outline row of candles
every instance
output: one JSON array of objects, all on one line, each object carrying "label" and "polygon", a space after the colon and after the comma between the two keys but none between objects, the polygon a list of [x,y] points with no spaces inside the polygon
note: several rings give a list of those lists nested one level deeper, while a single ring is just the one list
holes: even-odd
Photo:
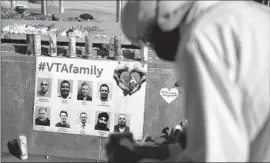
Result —
[{"label": "row of candles", "polygon": [[[26,34],[27,48],[27,52],[29,55],[38,56],[42,55],[41,52],[41,35],[32,33],[30,34]],[[109,58],[113,58],[117,60],[120,60],[124,58],[122,53],[121,44],[121,38],[117,36],[113,36],[110,40],[109,47]],[[86,58],[96,58],[98,54],[93,51],[93,43],[91,37],[86,31],[85,36],[85,53],[83,53],[83,57]],[[68,36],[68,55],[66,56],[73,58],[77,57],[76,44],[76,37],[74,33],[73,32],[69,32],[67,38]],[[53,57],[57,56],[57,36],[55,33],[51,33],[47,36],[49,36],[49,54],[52,58]],[[141,60],[143,61],[147,61],[148,55],[148,48],[149,47],[145,46],[141,48]]]}]

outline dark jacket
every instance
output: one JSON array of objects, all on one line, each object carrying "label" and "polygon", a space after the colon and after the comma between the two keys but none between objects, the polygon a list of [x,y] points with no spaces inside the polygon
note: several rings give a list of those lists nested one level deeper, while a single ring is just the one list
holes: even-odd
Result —
[{"label": "dark jacket", "polygon": [[68,123],[64,124],[63,124],[60,122],[59,122],[54,126],[57,127],[70,128],[70,125]]},{"label": "dark jacket", "polygon": [[[120,126],[116,125],[114,127],[114,132],[119,132],[120,133],[119,127]],[[126,125],[124,132],[125,133],[130,131],[130,128],[127,126]]]},{"label": "dark jacket", "polygon": [[[78,95],[77,96],[77,100],[83,100],[83,96],[80,94]],[[92,97],[88,95],[87,96],[86,101],[92,101]]]},{"label": "dark jacket", "polygon": [[37,117],[35,120],[35,125],[48,126],[50,126],[50,120],[48,118],[44,121],[40,121],[39,117],[38,119]]},{"label": "dark jacket", "polygon": [[109,131],[109,128],[105,127],[101,127],[97,125],[95,125],[95,130],[108,131]]}]

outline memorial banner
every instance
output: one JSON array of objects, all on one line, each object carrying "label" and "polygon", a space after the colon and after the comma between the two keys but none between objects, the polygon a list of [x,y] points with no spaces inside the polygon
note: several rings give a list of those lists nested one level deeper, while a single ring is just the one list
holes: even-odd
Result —
[{"label": "memorial banner", "polygon": [[119,61],[97,60],[89,60],[73,58],[52,58],[39,56],[36,60],[35,102],[34,104],[33,129],[39,131],[58,132],[72,134],[80,134],[107,137],[109,133],[120,132],[129,132],[133,133],[135,139],[139,140],[142,139],[143,129],[146,80],[146,75],[147,65],[136,61]]}]

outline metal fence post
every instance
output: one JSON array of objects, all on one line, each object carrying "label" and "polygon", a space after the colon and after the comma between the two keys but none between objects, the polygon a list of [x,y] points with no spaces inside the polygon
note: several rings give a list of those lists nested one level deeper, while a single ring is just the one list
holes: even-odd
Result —
[{"label": "metal fence post", "polygon": [[117,0],[116,3],[116,22],[120,22],[121,21],[122,7],[122,0]]},{"label": "metal fence post", "polygon": [[47,0],[41,0],[41,13],[45,15],[47,15]]},{"label": "metal fence post", "polygon": [[11,7],[13,10],[16,6],[16,0],[11,0]]},{"label": "metal fence post", "polygon": [[64,4],[63,0],[59,0],[59,13],[64,13],[64,7],[63,2]]}]

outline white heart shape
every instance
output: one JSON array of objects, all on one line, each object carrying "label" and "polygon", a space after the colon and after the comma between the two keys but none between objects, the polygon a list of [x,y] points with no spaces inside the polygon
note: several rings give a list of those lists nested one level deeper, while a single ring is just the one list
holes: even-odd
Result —
[{"label": "white heart shape", "polygon": [[178,90],[179,89],[173,88],[170,90],[167,88],[163,88],[160,90],[160,94],[163,99],[168,103],[170,103],[175,100],[178,96],[179,93]]}]

